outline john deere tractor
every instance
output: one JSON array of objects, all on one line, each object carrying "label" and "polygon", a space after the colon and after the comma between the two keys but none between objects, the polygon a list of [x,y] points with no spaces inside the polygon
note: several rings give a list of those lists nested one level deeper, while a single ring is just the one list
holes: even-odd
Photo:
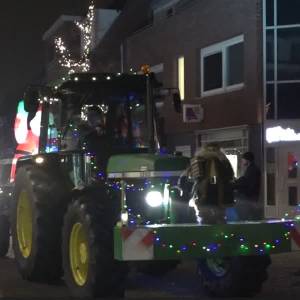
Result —
[{"label": "john deere tractor", "polygon": [[[245,222],[204,225],[199,223],[199,219],[190,201],[195,198],[189,192],[197,178],[188,178],[184,172],[190,165],[189,159],[179,155],[164,154],[160,150],[160,129],[156,102],[161,88],[152,75],[100,74],[71,74],[57,85],[42,87],[30,87],[24,97],[24,108],[27,113],[27,129],[39,137],[38,149],[32,154],[18,158],[11,211],[11,227],[15,259],[22,277],[30,281],[54,282],[62,276],[74,297],[100,297],[124,295],[126,274],[131,266],[135,266],[138,270],[156,275],[160,275],[173,268],[182,260],[191,259],[198,261],[199,280],[210,293],[226,296],[252,295],[258,292],[267,276],[266,270],[270,263],[269,254],[291,251],[291,232],[298,222]],[[40,130],[33,129],[40,118]]]}]

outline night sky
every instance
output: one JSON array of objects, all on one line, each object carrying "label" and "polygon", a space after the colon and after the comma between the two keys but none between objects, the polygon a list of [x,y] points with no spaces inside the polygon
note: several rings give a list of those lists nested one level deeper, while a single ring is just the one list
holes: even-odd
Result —
[{"label": "night sky", "polygon": [[84,14],[87,6],[86,0],[15,0],[7,1],[3,0],[1,4],[0,17],[1,38],[0,59],[1,72],[0,89],[0,116],[10,115],[14,113],[17,101],[22,97],[25,87],[29,84],[33,82],[42,75],[44,60],[44,54],[42,36],[61,14]]}]

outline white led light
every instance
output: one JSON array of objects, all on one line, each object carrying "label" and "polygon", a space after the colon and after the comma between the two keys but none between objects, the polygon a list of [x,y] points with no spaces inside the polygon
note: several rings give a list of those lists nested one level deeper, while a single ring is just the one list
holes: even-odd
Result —
[{"label": "white led light", "polygon": [[96,77],[92,77],[92,80],[95,81],[98,79]]},{"label": "white led light", "polygon": [[38,164],[43,164],[44,162],[44,158],[39,156],[35,158],[35,162]]},{"label": "white led light", "polygon": [[75,77],[74,80],[77,81],[80,79],[77,77]]},{"label": "white led light", "polygon": [[123,212],[122,214],[121,212],[121,219],[123,223],[127,223],[128,221],[128,213],[127,212]]},{"label": "white led light", "polygon": [[107,80],[111,80],[111,77],[109,76],[106,77]]},{"label": "white led light", "polygon": [[162,205],[163,203],[163,197],[161,193],[162,192],[156,191],[152,191],[148,192],[145,198],[147,204],[151,207],[157,207]]},{"label": "white led light", "polygon": [[168,205],[168,204],[170,201],[170,194],[169,185],[167,184],[165,184],[163,198],[163,203],[164,205]]}]

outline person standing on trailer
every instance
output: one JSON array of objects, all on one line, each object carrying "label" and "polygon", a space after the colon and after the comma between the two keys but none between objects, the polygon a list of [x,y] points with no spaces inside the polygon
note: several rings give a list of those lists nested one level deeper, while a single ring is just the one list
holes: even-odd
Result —
[{"label": "person standing on trailer", "polygon": [[242,157],[242,164],[244,168],[244,174],[234,182],[234,189],[236,193],[236,206],[239,219],[246,220],[260,219],[261,215],[261,211],[259,203],[259,199],[261,183],[261,172],[255,162],[255,155],[251,152],[245,152]]}]

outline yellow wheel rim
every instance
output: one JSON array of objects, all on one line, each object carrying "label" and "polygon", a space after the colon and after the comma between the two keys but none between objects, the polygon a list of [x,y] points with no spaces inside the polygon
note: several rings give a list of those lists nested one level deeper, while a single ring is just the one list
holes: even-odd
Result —
[{"label": "yellow wheel rim", "polygon": [[30,256],[32,249],[33,235],[32,212],[32,207],[27,191],[22,191],[19,196],[17,208],[17,236],[19,248],[21,253],[24,258],[28,258]]},{"label": "yellow wheel rim", "polygon": [[88,238],[87,233],[84,227],[81,223],[75,223],[72,229],[70,239],[69,249],[70,259],[71,270],[75,281],[79,286],[83,286],[87,281],[89,265],[89,255]]}]

